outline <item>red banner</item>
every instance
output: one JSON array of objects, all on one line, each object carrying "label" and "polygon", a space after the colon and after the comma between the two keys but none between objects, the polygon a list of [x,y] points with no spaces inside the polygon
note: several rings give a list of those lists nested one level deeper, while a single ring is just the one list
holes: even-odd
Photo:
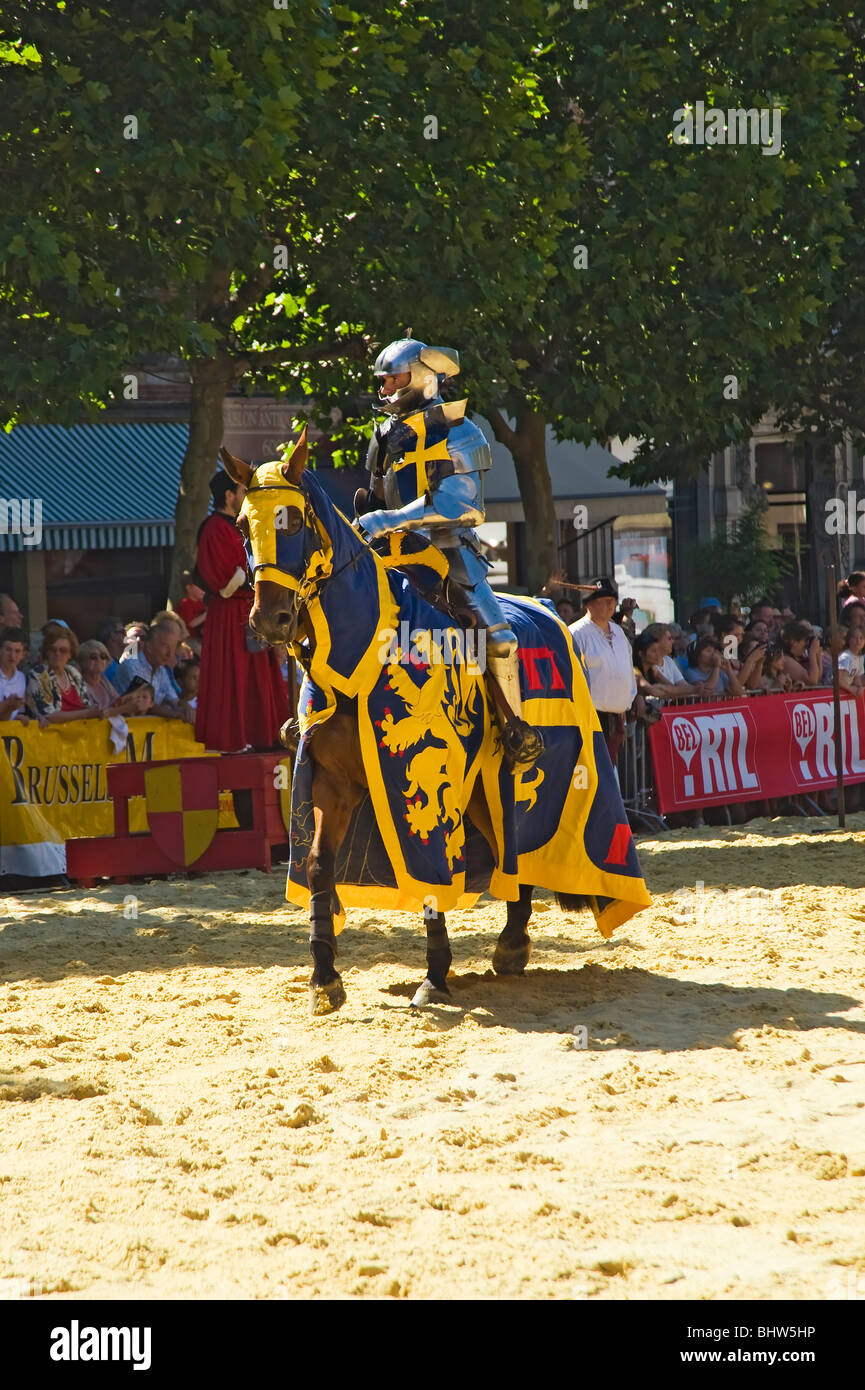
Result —
[{"label": "red banner", "polygon": [[[663,813],[704,806],[795,795],[836,786],[833,701],[831,688],[812,691],[769,695],[712,703],[666,707],[649,732],[659,806]],[[841,692],[841,717],[845,783],[865,781],[865,699]]]}]

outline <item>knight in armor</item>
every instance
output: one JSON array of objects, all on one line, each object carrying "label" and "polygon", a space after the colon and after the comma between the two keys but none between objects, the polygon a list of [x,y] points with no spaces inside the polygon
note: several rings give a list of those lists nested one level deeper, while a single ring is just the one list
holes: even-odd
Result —
[{"label": "knight in armor", "polygon": [[446,555],[450,578],[463,590],[476,626],[486,629],[487,666],[510,710],[507,714],[497,705],[505,754],[511,766],[530,767],[544,749],[541,733],[522,720],[517,640],[487,579],[489,564],[473,528],[484,521],[483,479],[492,462],[490,447],[480,428],[465,418],[466,400],[447,402],[441,398],[441,385],[460,371],[458,352],[407,338],[390,343],[377,357],[373,371],[379,383],[380,410],[389,418],[376,427],[366,459],[371,478],[369,492],[358,494],[356,528],[369,541],[394,532],[417,532]]}]

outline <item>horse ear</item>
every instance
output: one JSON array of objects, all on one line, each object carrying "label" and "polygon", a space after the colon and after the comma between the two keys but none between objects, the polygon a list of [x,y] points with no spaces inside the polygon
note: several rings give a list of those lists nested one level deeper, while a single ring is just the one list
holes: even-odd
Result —
[{"label": "horse ear", "polygon": [[231,454],[223,445],[218,452],[225,471],[235,484],[241,484],[248,488],[255,470],[247,463]]},{"label": "horse ear", "polygon": [[300,480],[307,463],[309,451],[307,439],[307,425],[305,424],[299,438],[296,443],[289,458],[281,466],[281,471],[288,481],[297,484]]}]

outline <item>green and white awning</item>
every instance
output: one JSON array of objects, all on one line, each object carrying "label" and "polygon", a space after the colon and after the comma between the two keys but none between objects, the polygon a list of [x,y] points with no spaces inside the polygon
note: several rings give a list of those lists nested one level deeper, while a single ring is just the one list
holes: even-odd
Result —
[{"label": "green and white awning", "polygon": [[[188,425],[181,423],[137,423],[64,427],[47,425],[20,425],[7,434],[0,432],[0,552],[42,550],[132,549],[173,544],[175,510],[181,463],[187,443]],[[34,527],[37,500],[42,511],[37,542]]]}]

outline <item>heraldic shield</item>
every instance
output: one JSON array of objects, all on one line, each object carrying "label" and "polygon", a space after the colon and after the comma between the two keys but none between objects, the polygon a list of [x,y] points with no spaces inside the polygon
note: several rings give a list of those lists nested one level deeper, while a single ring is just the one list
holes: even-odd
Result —
[{"label": "heraldic shield", "polygon": [[211,844],[217,828],[219,809],[219,793],[216,765],[218,760],[214,758],[154,766],[145,770],[145,795],[148,826],[156,844],[178,867],[190,867],[198,861]]}]

